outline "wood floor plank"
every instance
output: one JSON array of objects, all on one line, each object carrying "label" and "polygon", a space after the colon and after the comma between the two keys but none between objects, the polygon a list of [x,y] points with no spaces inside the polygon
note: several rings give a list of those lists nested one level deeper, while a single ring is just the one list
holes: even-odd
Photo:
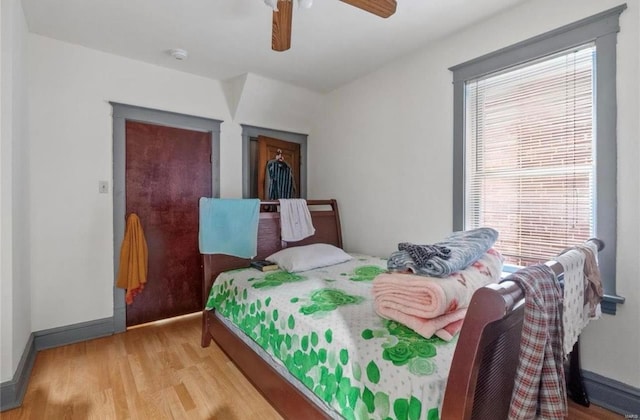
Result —
[{"label": "wood floor plank", "polygon": [[[22,407],[0,414],[1,420],[30,419],[129,419],[133,420],[168,419],[281,420],[279,415],[214,343],[208,348],[200,348],[200,313],[131,329],[125,333],[38,352]],[[585,408],[570,402],[570,420],[600,420],[619,419],[623,417],[598,407]]]},{"label": "wood floor plank", "polygon": [[105,389],[107,390],[96,392],[91,394],[88,400],[92,409],[88,414],[88,418],[100,418],[115,419],[117,418],[116,413],[114,395],[112,389]]},{"label": "wood floor plank", "polygon": [[110,359],[114,362],[108,364],[109,386],[113,393],[114,407],[116,418],[126,418],[130,409],[128,402],[124,380],[121,375],[122,364],[126,363],[125,361],[117,359]]},{"label": "wood floor plank", "polygon": [[174,386],[174,390],[180,401],[185,412],[188,412],[196,408],[196,404],[189,393],[184,383],[180,382],[179,384]]}]

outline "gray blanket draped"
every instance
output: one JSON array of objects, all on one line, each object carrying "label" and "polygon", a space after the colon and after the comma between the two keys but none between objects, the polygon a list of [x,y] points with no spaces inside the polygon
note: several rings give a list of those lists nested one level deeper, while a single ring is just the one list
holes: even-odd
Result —
[{"label": "gray blanket draped", "polygon": [[442,241],[433,244],[434,247],[443,248],[450,250],[447,256],[436,253],[426,260],[420,261],[415,261],[407,250],[404,242],[400,244],[404,249],[392,253],[388,260],[388,271],[409,271],[419,275],[434,277],[444,277],[466,268],[480,258],[491,248],[498,238],[498,232],[491,228],[484,227],[470,230],[454,232]]},{"label": "gray blanket draped", "polygon": [[446,247],[434,245],[418,245],[404,242],[398,244],[398,250],[403,251],[407,251],[415,263],[420,266],[424,266],[429,260],[435,256],[438,256],[444,259],[449,259],[451,251]]}]

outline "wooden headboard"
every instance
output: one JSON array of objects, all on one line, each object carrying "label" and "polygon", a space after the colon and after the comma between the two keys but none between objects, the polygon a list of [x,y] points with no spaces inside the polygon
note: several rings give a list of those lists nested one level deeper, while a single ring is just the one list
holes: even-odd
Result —
[{"label": "wooden headboard", "polygon": [[[326,243],[342,248],[342,238],[339,214],[336,199],[328,200],[307,200],[311,215],[313,224],[316,231],[314,235],[298,242],[285,242],[280,239],[280,214],[277,210],[279,203],[275,201],[267,201],[261,202],[261,210],[258,229],[258,246],[256,259],[264,259],[270,255],[286,247],[306,245],[316,243]],[[215,279],[221,272],[237,268],[248,267],[251,260],[222,254],[203,255],[204,278],[203,283],[203,309],[206,304],[211,287]]]}]

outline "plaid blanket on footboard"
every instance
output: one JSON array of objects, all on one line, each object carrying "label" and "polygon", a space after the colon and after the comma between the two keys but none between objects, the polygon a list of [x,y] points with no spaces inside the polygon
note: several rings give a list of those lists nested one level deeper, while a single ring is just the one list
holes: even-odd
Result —
[{"label": "plaid blanket on footboard", "polygon": [[562,352],[562,329],[560,308],[562,292],[552,270],[545,265],[534,265],[522,269],[506,278],[517,283],[525,292],[525,308],[517,374],[510,407],[509,419],[532,419],[538,416],[545,419],[564,419],[567,414],[567,405]]}]

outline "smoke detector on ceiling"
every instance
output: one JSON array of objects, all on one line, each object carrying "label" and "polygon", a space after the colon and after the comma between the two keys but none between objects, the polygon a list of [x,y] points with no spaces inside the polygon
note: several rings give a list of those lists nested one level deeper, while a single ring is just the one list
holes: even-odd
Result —
[{"label": "smoke detector on ceiling", "polygon": [[173,57],[178,60],[184,60],[188,57],[188,53],[186,50],[177,48],[178,49],[173,49],[169,50],[169,54]]}]

